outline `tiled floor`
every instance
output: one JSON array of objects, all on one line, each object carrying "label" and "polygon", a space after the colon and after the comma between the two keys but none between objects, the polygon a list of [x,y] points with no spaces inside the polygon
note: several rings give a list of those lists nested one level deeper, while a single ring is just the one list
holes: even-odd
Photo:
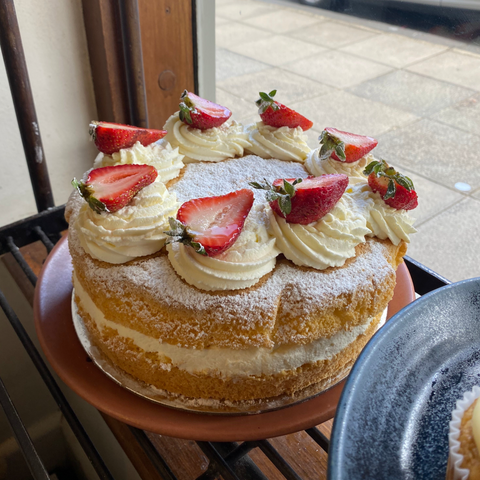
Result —
[{"label": "tiled floor", "polygon": [[[471,46],[465,46],[430,35],[407,31],[399,32],[396,28],[279,0],[216,0],[217,102],[229,106],[237,120],[247,123],[258,120],[255,104],[259,91],[278,90],[278,99],[311,119],[315,126],[307,133],[311,148],[317,147],[319,133],[327,126],[376,137],[379,141],[376,153],[401,169],[413,179],[420,198],[420,205],[414,212],[418,233],[412,237],[409,255],[451,280],[456,281],[480,275],[480,93],[480,54]],[[457,182],[467,183],[472,189],[464,193],[455,188]]]}]

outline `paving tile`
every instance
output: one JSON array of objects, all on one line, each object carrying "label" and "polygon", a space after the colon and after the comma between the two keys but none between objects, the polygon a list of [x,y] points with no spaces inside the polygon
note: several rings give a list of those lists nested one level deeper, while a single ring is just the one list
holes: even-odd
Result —
[{"label": "paving tile", "polygon": [[216,80],[219,82],[228,78],[255,72],[268,68],[269,66],[265,64],[222,48],[216,48]]},{"label": "paving tile", "polygon": [[267,38],[242,44],[231,46],[230,50],[250,58],[275,66],[280,66],[286,63],[323,52],[325,48],[281,35],[274,35]]},{"label": "paving tile", "polygon": [[480,135],[480,94],[478,94],[466,99],[456,105],[441,111],[436,114],[432,118],[446,124],[451,125],[465,131],[478,135]]},{"label": "paving tile", "polygon": [[233,77],[217,83],[218,87],[248,101],[255,101],[258,97],[258,92],[263,91],[268,92],[274,89],[278,92],[276,96],[280,102],[289,105],[295,102],[324,95],[335,91],[331,87],[318,83],[306,78],[284,70],[279,68],[269,68],[258,72],[237,77]]},{"label": "paving tile", "polygon": [[445,52],[413,65],[406,68],[409,70],[418,73],[441,80],[450,82],[454,84],[480,91],[480,56],[456,50],[449,50]]},{"label": "paving tile", "polygon": [[394,164],[408,168],[449,188],[454,188],[455,182],[464,182],[470,184],[474,189],[480,186],[480,172],[479,166],[480,137],[466,133],[452,127],[427,119],[423,119],[418,122],[409,125],[386,133],[378,138],[379,143],[376,149],[377,154]]},{"label": "paving tile", "polygon": [[324,20],[323,16],[308,13],[301,11],[296,11],[292,9],[281,9],[277,7],[276,9],[265,14],[248,18],[244,23],[276,33],[285,33],[301,29]]},{"label": "paving tile", "polygon": [[243,23],[226,21],[227,23],[219,26],[216,28],[215,35],[216,47],[227,48],[249,42],[261,40],[267,38],[272,37],[272,33],[264,30],[252,27]]},{"label": "paving tile", "polygon": [[452,281],[458,281],[469,278],[480,276],[480,263],[477,258],[480,250],[480,222],[471,220],[478,217],[478,212],[480,208],[480,201],[468,198],[455,205],[419,227],[418,232],[411,237],[411,242],[409,246],[408,255]]},{"label": "paving tile", "polygon": [[233,3],[218,6],[215,10],[216,15],[221,17],[231,19],[229,20],[241,21],[257,15],[262,15],[270,12],[274,12],[282,7],[275,5],[255,2],[241,1],[237,1]]},{"label": "paving tile", "polygon": [[452,105],[471,96],[475,91],[413,73],[402,70],[398,70],[381,77],[363,83],[348,90],[359,96],[384,103],[391,106],[412,112],[420,116],[426,116]]},{"label": "paving tile", "polygon": [[405,66],[437,54],[447,49],[449,47],[428,42],[413,39],[405,36],[386,33],[360,41],[340,49],[343,51],[366,58],[398,68],[401,68]]},{"label": "paving tile", "polygon": [[447,188],[424,177],[419,175],[408,169],[403,168],[401,172],[413,181],[419,200],[418,207],[411,211],[411,215],[415,220],[415,226],[419,226],[449,207],[465,198],[465,196],[458,192]]},{"label": "paving tile", "polygon": [[387,106],[381,103],[365,99],[343,91],[339,91],[320,97],[313,102],[308,100],[293,104],[293,108],[301,113],[314,122],[314,130],[321,131],[328,126],[355,133],[376,137],[382,133],[399,126],[417,120],[416,115]]},{"label": "paving tile", "polygon": [[346,53],[337,51],[328,51],[323,53],[284,65],[284,68],[288,70],[316,81],[339,88],[347,88],[377,77],[387,73],[392,70],[390,67],[356,57]]},{"label": "paving tile", "polygon": [[232,118],[243,123],[243,119],[251,117],[257,115],[257,108],[253,101],[249,101],[245,99],[232,94],[220,88],[216,88],[216,103],[217,103],[226,107],[232,112]]},{"label": "paving tile", "polygon": [[376,37],[376,32],[372,30],[364,29],[333,21],[325,21],[291,34],[291,36],[304,41],[331,48],[336,48],[351,44],[373,36]]}]

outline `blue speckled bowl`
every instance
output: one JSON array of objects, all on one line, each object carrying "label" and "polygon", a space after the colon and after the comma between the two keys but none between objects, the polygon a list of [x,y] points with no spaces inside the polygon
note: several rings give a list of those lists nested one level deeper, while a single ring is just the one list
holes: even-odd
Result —
[{"label": "blue speckled bowl", "polygon": [[400,311],[371,339],[357,360],[346,383],[338,406],[333,428],[328,465],[328,480],[383,479],[445,479],[448,452],[448,425],[456,400],[475,385],[480,385],[480,277],[450,285],[429,293]]}]

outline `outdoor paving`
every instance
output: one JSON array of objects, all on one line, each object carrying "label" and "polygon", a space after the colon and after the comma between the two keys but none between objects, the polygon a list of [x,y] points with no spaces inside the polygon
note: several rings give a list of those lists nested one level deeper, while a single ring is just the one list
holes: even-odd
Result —
[{"label": "outdoor paving", "polygon": [[[278,99],[311,119],[315,126],[307,132],[308,144],[314,149],[318,144],[318,135],[327,126],[376,137],[380,142],[375,152],[411,177],[419,195],[419,207],[411,213],[416,219],[417,234],[413,235],[408,254],[452,281],[480,276],[480,92],[480,55],[477,48],[435,36],[397,28],[280,0],[216,0],[217,101],[229,107],[237,120],[246,123],[258,121],[255,103],[259,91],[278,90]],[[455,185],[458,181],[470,185],[470,191],[459,191]]]}]

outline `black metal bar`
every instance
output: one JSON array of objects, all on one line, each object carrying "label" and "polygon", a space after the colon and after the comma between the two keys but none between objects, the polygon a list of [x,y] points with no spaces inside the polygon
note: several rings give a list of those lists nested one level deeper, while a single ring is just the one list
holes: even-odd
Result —
[{"label": "black metal bar", "polygon": [[146,97],[142,47],[140,24],[138,2],[137,0],[119,0],[122,40],[126,70],[127,89],[129,102],[130,114],[130,123],[140,127],[148,128],[148,114]]},{"label": "black metal bar", "polygon": [[34,242],[38,240],[38,235],[34,228],[38,225],[42,230],[54,244],[60,239],[60,232],[67,229],[68,225],[64,217],[65,209],[65,205],[52,208],[35,215],[0,228],[0,255],[6,253],[10,250],[7,244],[7,238],[11,237],[15,239],[15,243],[19,248]]},{"label": "black metal bar", "polygon": [[[237,443],[215,442],[213,445],[231,467],[234,472],[242,479],[257,480],[267,480],[267,478],[247,454],[256,447],[255,442],[244,442],[239,445]],[[212,480],[218,477],[218,472],[213,463],[210,463],[209,468],[201,475],[196,480]]]},{"label": "black metal bar", "polygon": [[2,291],[0,289],[0,305],[17,335],[41,376],[57,404],[67,421],[97,473],[102,480],[113,480],[112,476],[69,404],[29,336],[14,311],[8,303]]},{"label": "black metal bar", "polygon": [[54,245],[43,231],[40,226],[36,225],[38,226],[33,227],[33,231],[37,234],[39,238],[45,246],[47,250],[48,253],[50,253],[54,247]]},{"label": "black metal bar", "polygon": [[284,476],[288,480],[301,480],[301,478],[283,458],[273,446],[266,440],[256,441],[256,444],[275,466]]},{"label": "black metal bar", "polygon": [[411,275],[414,284],[415,290],[419,295],[423,295],[429,292],[450,284],[451,282],[437,273],[425,266],[408,256],[404,256],[404,261]]},{"label": "black metal bar", "polygon": [[30,470],[35,480],[49,480],[50,478],[47,472],[21,419],[9,395],[3,382],[0,377],[0,403],[4,410],[15,437]]},{"label": "black metal bar", "polygon": [[11,252],[15,259],[22,269],[27,277],[29,279],[33,286],[35,286],[37,281],[37,277],[36,276],[28,264],[23,257],[19,249],[15,244],[12,237],[7,237],[7,244]]},{"label": "black metal bar", "polygon": [[143,430],[130,426],[128,427],[141,447],[148,457],[150,461],[154,466],[161,476],[163,480],[176,480],[177,478],[173,473],[170,468],[166,462],[160,454],[155,448],[148,437]]},{"label": "black metal bar", "polygon": [[228,464],[220,454],[211,442],[200,442],[196,442],[202,450],[207,456],[210,460],[213,465],[222,476],[224,480],[240,480]]},{"label": "black metal bar", "polygon": [[0,42],[11,93],[27,162],[34,195],[38,212],[54,206],[54,202],[42,143],[27,69],[24,52],[13,0],[1,0],[0,5]]},{"label": "black metal bar", "polygon": [[328,454],[329,450],[330,441],[329,440],[318,428],[314,427],[309,429],[305,430],[308,435]]}]

